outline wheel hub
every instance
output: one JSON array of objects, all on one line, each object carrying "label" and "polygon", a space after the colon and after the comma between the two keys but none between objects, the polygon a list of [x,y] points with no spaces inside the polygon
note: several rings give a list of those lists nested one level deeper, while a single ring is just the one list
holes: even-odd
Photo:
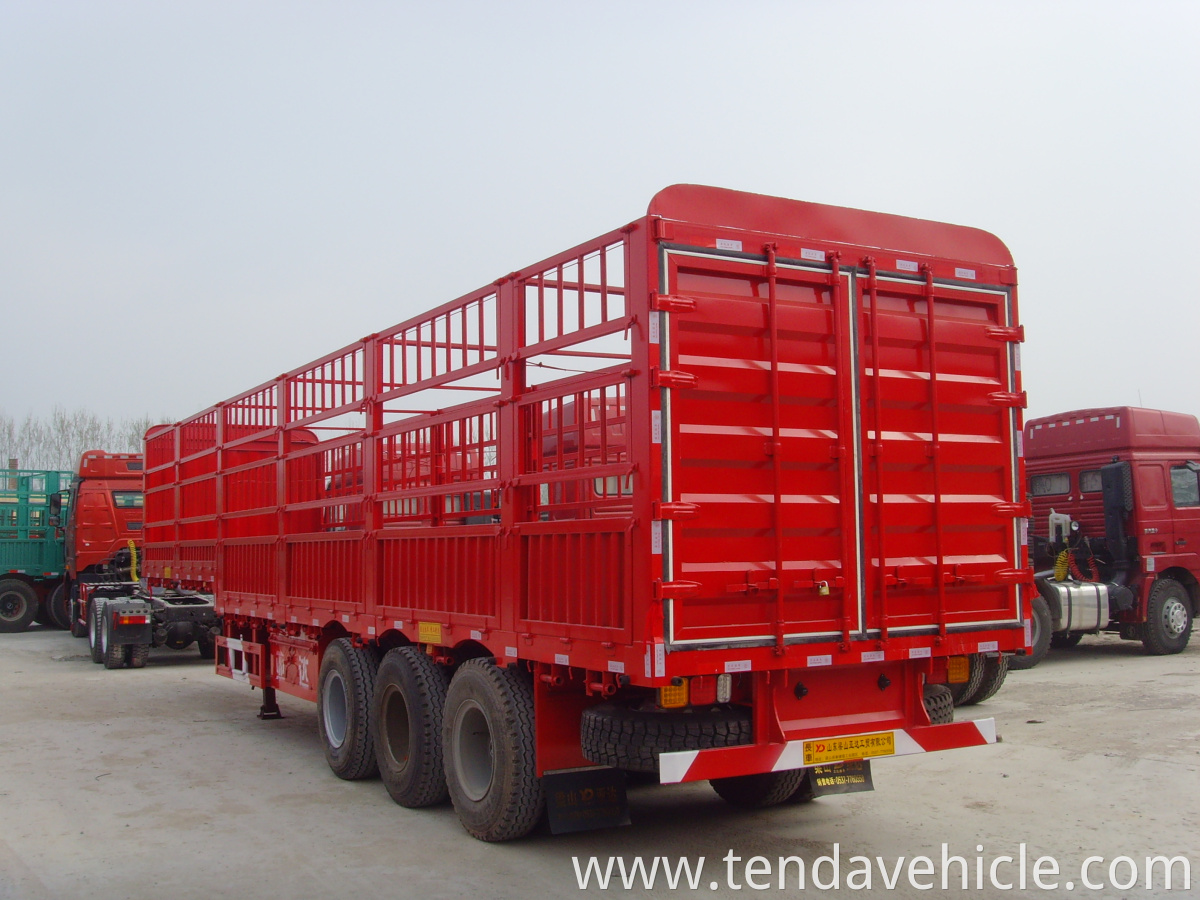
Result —
[{"label": "wheel hub", "polygon": [[16,620],[23,610],[24,605],[21,596],[13,592],[8,592],[0,596],[0,618]]},{"label": "wheel hub", "polygon": [[1188,618],[1187,611],[1182,601],[1172,597],[1163,605],[1162,620],[1166,631],[1172,637],[1177,637],[1183,634],[1187,627]]},{"label": "wheel hub", "polygon": [[477,702],[469,699],[461,705],[456,713],[453,732],[456,751],[454,755],[457,779],[463,791],[471,801],[480,801],[487,795],[493,781],[494,763],[491,731],[486,714]]},{"label": "wheel hub", "polygon": [[348,728],[348,706],[344,681],[338,671],[332,670],[326,679],[323,688],[323,718],[327,740],[334,749],[340,748],[345,741]]}]

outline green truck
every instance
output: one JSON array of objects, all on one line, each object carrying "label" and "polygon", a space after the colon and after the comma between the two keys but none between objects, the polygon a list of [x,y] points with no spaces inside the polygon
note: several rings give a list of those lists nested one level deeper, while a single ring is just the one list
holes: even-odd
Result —
[{"label": "green truck", "polygon": [[69,488],[72,476],[71,472],[44,470],[24,470],[13,467],[0,470],[0,634],[24,631],[35,618],[45,621],[49,619],[49,598],[63,583],[65,569],[63,540],[60,531],[50,523],[49,501],[51,495]]}]

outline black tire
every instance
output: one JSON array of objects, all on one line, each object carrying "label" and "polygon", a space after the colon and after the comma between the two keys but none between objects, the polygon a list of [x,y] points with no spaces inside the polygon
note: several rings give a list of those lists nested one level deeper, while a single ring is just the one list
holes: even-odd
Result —
[{"label": "black tire", "polygon": [[1059,632],[1051,635],[1050,646],[1051,649],[1068,649],[1073,648],[1078,645],[1083,636],[1083,632]]},{"label": "black tire", "polygon": [[119,669],[126,667],[126,645],[118,643],[114,640],[112,633],[112,612],[106,607],[101,617],[101,644],[102,660],[106,669]]},{"label": "black tire", "polygon": [[453,805],[464,828],[475,838],[492,843],[519,838],[529,833],[541,818],[545,803],[542,785],[536,774],[533,687],[527,671],[497,667],[491,659],[471,659],[460,666],[449,684],[443,722],[443,748],[446,782]]},{"label": "black tire", "polygon": [[1007,674],[1009,657],[1002,654],[995,656],[982,656],[982,672],[979,686],[972,696],[958,704],[959,706],[976,704],[986,701],[996,694],[1004,683]]},{"label": "black tire", "polygon": [[148,660],[150,649],[150,644],[134,644],[125,646],[125,661],[129,668],[142,668],[146,666]]},{"label": "black tire", "polygon": [[87,613],[87,635],[92,662],[99,664],[104,660],[103,650],[102,619],[103,605],[93,600],[88,606]]},{"label": "black tire", "polygon": [[44,602],[48,618],[54,626],[63,630],[70,630],[70,619],[68,605],[69,599],[64,582],[59,582],[48,594]]},{"label": "black tire", "polygon": [[952,694],[948,686],[939,684],[924,686],[924,705],[929,716],[932,724],[947,724],[953,721],[954,713],[954,704]]},{"label": "black tire", "polygon": [[88,636],[88,628],[87,623],[80,620],[79,601],[74,598],[69,598],[68,603],[70,626],[70,632],[74,638],[83,638]]},{"label": "black tire", "polygon": [[754,809],[771,807],[787,801],[800,790],[806,777],[806,769],[795,769],[710,780],[710,784],[716,793],[729,804],[743,808]]},{"label": "black tire", "polygon": [[37,594],[33,587],[21,579],[0,579],[0,633],[17,633],[25,631],[35,619],[40,608]]},{"label": "black tire", "polygon": [[752,743],[752,724],[750,711],[742,707],[723,707],[685,712],[646,712],[608,703],[585,709],[581,721],[582,754],[592,762],[629,771],[657,773],[659,769],[659,755],[664,752],[737,746]]},{"label": "black tire", "polygon": [[377,775],[370,712],[378,663],[373,653],[367,648],[353,646],[349,638],[341,638],[329,643],[321,664],[317,690],[317,713],[318,727],[328,765],[337,776],[346,780],[359,780]]},{"label": "black tire", "polygon": [[1044,659],[1049,650],[1052,631],[1052,622],[1049,607],[1044,597],[1039,594],[1032,599],[1032,639],[1030,651],[1025,655],[1015,655],[1009,660],[1008,668],[1018,670],[1031,669]]},{"label": "black tire", "polygon": [[415,647],[400,647],[387,652],[379,666],[371,715],[374,726],[375,754],[381,778],[389,794],[397,804],[410,808],[419,808],[443,802],[449,797],[445,774],[442,739],[443,717],[449,680],[445,669]]},{"label": "black tire", "polygon": [[790,804],[799,804],[811,802],[815,797],[815,793],[812,778],[812,768],[803,769],[804,774],[803,779],[792,795],[787,798],[786,802]]},{"label": "black tire", "polygon": [[962,706],[973,702],[972,698],[978,693],[984,672],[984,655],[976,653],[968,655],[969,672],[967,681],[959,683],[948,683],[955,706]]},{"label": "black tire", "polygon": [[1183,585],[1171,578],[1159,578],[1153,586],[1147,608],[1147,620],[1144,627],[1142,642],[1147,652],[1156,655],[1176,654],[1185,649],[1189,641],[1193,620],[1191,598]]},{"label": "black tire", "polygon": [[200,659],[205,660],[211,660],[215,658],[215,649],[216,645],[215,638],[210,634],[197,638],[196,643],[198,650]]}]

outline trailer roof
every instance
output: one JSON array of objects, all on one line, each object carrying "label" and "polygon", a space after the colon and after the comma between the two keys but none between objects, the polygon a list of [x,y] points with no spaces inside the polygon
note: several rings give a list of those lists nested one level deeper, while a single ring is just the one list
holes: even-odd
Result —
[{"label": "trailer roof", "polygon": [[1001,266],[1013,266],[1011,253],[1001,240],[986,231],[969,227],[700,185],[676,184],[659,191],[650,202],[647,214],[677,221],[799,237],[936,257],[965,260]]},{"label": "trailer roof", "polygon": [[1028,458],[1034,459],[1073,453],[1115,450],[1183,450],[1200,453],[1200,423],[1194,415],[1151,409],[1124,406],[1071,411],[1031,420],[1025,426],[1025,449]]}]

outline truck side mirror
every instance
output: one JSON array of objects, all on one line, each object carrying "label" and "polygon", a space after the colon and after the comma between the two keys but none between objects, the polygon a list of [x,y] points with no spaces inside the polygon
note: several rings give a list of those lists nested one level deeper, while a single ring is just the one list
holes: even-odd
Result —
[{"label": "truck side mirror", "polygon": [[55,527],[59,527],[61,523],[62,496],[62,492],[53,492],[48,499],[48,521],[51,526]]}]

